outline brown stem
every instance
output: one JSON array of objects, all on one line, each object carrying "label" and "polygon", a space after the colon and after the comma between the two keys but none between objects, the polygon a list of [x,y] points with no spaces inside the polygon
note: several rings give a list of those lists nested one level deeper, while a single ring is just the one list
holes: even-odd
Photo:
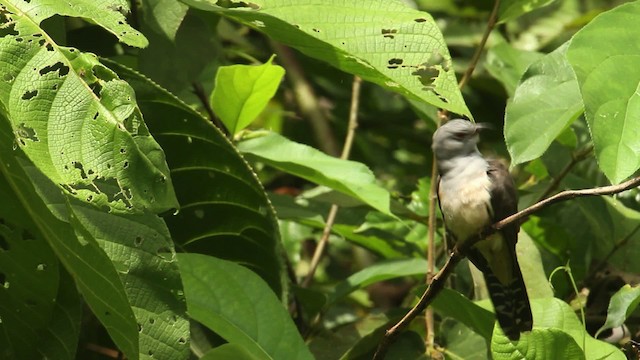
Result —
[{"label": "brown stem", "polygon": [[485,31],[481,40],[473,56],[471,61],[459,83],[459,88],[462,89],[466,84],[470,78],[473,73],[485,46],[489,36],[496,24],[498,15],[498,12],[500,4],[500,0],[495,0],[494,5],[486,26]]},{"label": "brown stem", "polygon": [[295,55],[290,48],[272,41],[272,47],[278,55],[280,61],[287,70],[287,78],[291,84],[297,104],[303,116],[310,121],[316,142],[321,150],[330,155],[335,156],[339,155],[339,148],[337,142],[329,125],[329,120],[324,116],[313,89],[304,76],[304,71],[295,58]]},{"label": "brown stem", "polygon": [[431,283],[423,294],[419,302],[395,325],[387,331],[383,339],[380,343],[373,359],[378,360],[383,359],[393,339],[419,314],[424,310],[442,289],[447,278],[452,272],[454,267],[465,255],[469,248],[481,240],[512,223],[518,221],[547,206],[557,202],[564,201],[578,197],[591,196],[610,195],[624,191],[640,185],[640,175],[621,184],[580,190],[566,190],[539,202],[486,228],[481,234],[462,243],[456,244],[447,262],[434,277]]},{"label": "brown stem", "polygon": [[578,151],[572,155],[572,159],[561,171],[553,180],[549,185],[543,194],[539,197],[537,201],[540,201],[546,198],[557,189],[561,182],[568,174],[573,167],[583,160],[586,159],[593,149],[593,145],[590,145]]},{"label": "brown stem", "polygon": [[[311,283],[328,242],[332,227],[335,221],[339,206],[333,203],[328,214],[322,236],[313,254],[308,274],[302,283],[302,287],[308,287]],[[361,79],[355,75],[353,82],[352,89],[352,96],[347,133],[340,158],[344,160],[348,159],[351,151],[356,129],[358,128],[357,115],[359,106],[359,102],[361,83]]]},{"label": "brown stem", "polygon": [[603,259],[599,261],[597,266],[594,266],[592,270],[586,275],[579,288],[583,287],[585,284],[589,284],[591,280],[595,277],[597,273],[603,270],[611,257],[618,251],[628,244],[631,239],[640,229],[640,224],[639,224],[619,242],[615,243],[614,247],[607,253]]}]

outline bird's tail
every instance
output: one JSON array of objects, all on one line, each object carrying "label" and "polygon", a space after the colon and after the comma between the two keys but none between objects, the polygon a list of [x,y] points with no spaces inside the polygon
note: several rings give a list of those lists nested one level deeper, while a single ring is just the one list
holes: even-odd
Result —
[{"label": "bird's tail", "polygon": [[484,273],[486,283],[490,297],[494,306],[496,317],[503,331],[509,339],[514,341],[519,339],[521,332],[528,331],[532,329],[533,322],[531,309],[521,271],[517,263],[513,268],[513,275],[510,282],[506,285],[500,282],[496,276],[490,271]]}]

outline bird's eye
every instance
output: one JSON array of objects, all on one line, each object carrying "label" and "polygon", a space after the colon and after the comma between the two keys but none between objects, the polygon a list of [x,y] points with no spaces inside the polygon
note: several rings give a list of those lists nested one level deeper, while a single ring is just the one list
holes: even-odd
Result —
[{"label": "bird's eye", "polygon": [[458,140],[463,140],[466,136],[467,135],[463,132],[455,132],[454,134],[453,132],[453,137]]}]

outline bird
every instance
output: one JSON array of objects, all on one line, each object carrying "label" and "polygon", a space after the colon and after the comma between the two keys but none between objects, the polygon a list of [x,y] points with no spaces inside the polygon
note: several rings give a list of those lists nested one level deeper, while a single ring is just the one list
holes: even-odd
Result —
[{"label": "bird", "polygon": [[[478,236],[490,225],[517,212],[517,192],[513,181],[507,169],[499,160],[484,158],[478,149],[479,131],[489,126],[461,119],[455,119],[449,121],[437,129],[433,135],[432,148],[435,155],[437,169],[439,174],[437,194],[447,233],[453,242],[462,243]],[[517,341],[521,333],[532,330],[533,320],[528,296],[520,267],[516,255],[516,244],[520,225],[515,221],[475,244],[468,250],[467,257],[483,274],[499,325],[510,340]]]}]

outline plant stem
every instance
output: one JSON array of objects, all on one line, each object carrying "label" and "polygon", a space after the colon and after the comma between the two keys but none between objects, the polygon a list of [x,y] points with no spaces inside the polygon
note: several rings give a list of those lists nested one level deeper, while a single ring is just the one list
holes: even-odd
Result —
[{"label": "plant stem", "polygon": [[290,82],[295,96],[296,101],[303,117],[308,119],[312,127],[316,142],[321,150],[330,155],[337,156],[339,152],[337,142],[329,125],[328,119],[324,116],[313,89],[304,76],[304,72],[291,49],[275,42],[272,42],[272,47],[278,55],[280,61],[287,70],[287,78]]},{"label": "plant stem", "polygon": [[[324,254],[339,207],[338,205],[332,204],[324,227],[322,236],[313,254],[309,271],[302,284],[303,287],[308,287],[312,281],[320,261]],[[358,126],[357,117],[359,102],[361,83],[361,79],[355,75],[353,82],[352,89],[352,95],[347,133],[340,158],[344,160],[348,159],[351,151],[356,130]]]}]

